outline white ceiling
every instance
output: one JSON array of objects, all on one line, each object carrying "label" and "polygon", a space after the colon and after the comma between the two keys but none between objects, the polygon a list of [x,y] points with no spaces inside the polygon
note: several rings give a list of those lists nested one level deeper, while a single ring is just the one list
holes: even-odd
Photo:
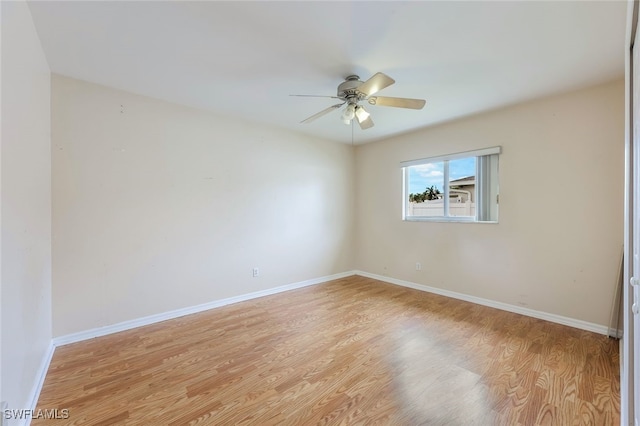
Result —
[{"label": "white ceiling", "polygon": [[364,143],[482,111],[623,76],[626,1],[515,2],[397,2],[311,2],[305,1],[291,2],[77,1],[30,1],[30,9],[52,72],[173,102],[203,108],[226,115],[240,116],[330,140],[352,143],[351,127],[342,124],[337,110],[309,124],[298,124],[301,120],[333,104],[336,99],[289,97],[293,94],[335,95],[337,85],[349,74],[358,74],[364,81],[379,70],[394,78],[397,83],[379,92],[383,96],[426,98],[427,106],[419,111],[367,105],[376,126],[368,130],[354,129],[354,143]]}]

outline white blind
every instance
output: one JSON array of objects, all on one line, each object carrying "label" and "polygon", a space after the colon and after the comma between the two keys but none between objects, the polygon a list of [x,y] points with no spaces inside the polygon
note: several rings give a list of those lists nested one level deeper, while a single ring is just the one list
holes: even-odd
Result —
[{"label": "white blind", "polygon": [[501,154],[501,147],[499,146],[477,150],[463,152],[438,156],[400,162],[400,166],[404,168],[405,167],[448,160],[452,160],[462,158],[483,156],[497,154]]}]

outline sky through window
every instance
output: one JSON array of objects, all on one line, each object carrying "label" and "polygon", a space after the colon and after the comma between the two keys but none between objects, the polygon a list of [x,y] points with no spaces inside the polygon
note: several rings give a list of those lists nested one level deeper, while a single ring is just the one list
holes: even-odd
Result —
[{"label": "sky through window", "polygon": [[[442,192],[444,179],[444,162],[436,162],[434,163],[423,164],[409,167],[409,193],[423,193],[427,187],[434,186]],[[449,178],[452,180],[475,175],[476,161],[476,157],[469,157],[449,161]]]}]

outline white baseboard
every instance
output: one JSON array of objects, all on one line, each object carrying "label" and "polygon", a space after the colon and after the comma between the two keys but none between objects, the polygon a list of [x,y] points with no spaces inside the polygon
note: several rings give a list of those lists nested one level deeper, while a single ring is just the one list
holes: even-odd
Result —
[{"label": "white baseboard", "polygon": [[196,313],[223,306],[296,289],[350,276],[355,275],[355,271],[347,271],[347,272],[335,274],[307,280],[247,294],[232,297],[213,301],[202,304],[144,317],[115,324],[57,337],[53,339],[53,346],[61,346],[111,334],[147,325]]},{"label": "white baseboard", "polygon": [[[441,295],[527,316],[577,328],[601,334],[608,335],[608,330],[606,326],[504,303],[428,286],[358,270],[354,270],[299,282],[251,293],[213,301],[206,303],[140,318],[115,324],[57,337],[53,339],[47,363],[47,367],[53,353],[53,348],[143,326],[236,303],[321,283],[354,275],[358,275],[409,288]],[[47,374],[45,369],[43,374]]]},{"label": "white baseboard", "polygon": [[502,310],[507,311],[572,327],[605,335],[608,335],[608,327],[601,325],[571,318],[526,308],[509,304],[481,298],[451,291],[428,286],[414,283],[407,281],[356,270],[355,274],[397,285],[440,295]]},{"label": "white baseboard", "polygon": [[[53,356],[55,350],[55,346],[53,342],[50,342],[49,346],[44,354],[37,372],[36,379],[28,399],[29,403],[29,409],[34,410],[36,409],[38,400]],[[21,421],[21,425],[28,426],[31,424],[31,417],[28,417]]]}]

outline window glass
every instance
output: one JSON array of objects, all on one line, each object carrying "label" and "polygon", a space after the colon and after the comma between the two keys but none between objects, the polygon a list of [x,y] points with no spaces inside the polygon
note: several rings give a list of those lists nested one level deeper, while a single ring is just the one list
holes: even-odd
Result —
[{"label": "window glass", "polygon": [[497,147],[471,152],[403,162],[404,188],[403,204],[404,220],[427,220],[497,222],[498,218],[498,155],[501,149]]},{"label": "window glass", "polygon": [[409,168],[409,186],[410,216],[423,216],[427,217],[440,216],[444,216],[444,202],[443,198],[444,184],[444,162],[437,162],[413,166]]}]

